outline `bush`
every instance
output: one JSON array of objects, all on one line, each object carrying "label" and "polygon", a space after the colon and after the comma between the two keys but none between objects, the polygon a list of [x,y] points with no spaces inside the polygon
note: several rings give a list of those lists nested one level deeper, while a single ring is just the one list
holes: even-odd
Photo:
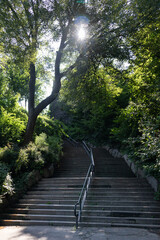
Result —
[{"label": "bush", "polygon": [[37,120],[35,128],[35,131],[36,135],[41,135],[39,134],[44,133],[48,136],[57,136],[61,138],[63,134],[64,136],[65,134],[65,133],[63,129],[62,123],[60,121],[56,120],[52,119],[54,118],[49,118],[48,116],[42,115],[38,117]]},{"label": "bush", "polygon": [[159,142],[160,137],[160,133],[159,129],[160,125],[160,120],[159,118],[151,117],[150,117],[142,119],[139,123],[139,130],[141,134],[140,136],[136,138],[136,141],[134,138],[130,139],[130,144],[132,145],[132,149],[134,149],[134,151],[133,156],[139,166],[143,167],[147,174],[152,175],[160,179],[160,140]]},{"label": "bush", "polygon": [[11,172],[13,171],[14,173],[15,163],[16,162],[19,152],[19,148],[14,147],[10,145],[6,146],[4,148],[0,148],[0,162],[6,164]]},{"label": "bush", "polygon": [[42,155],[41,150],[39,150],[35,144],[31,142],[26,148],[24,148],[20,149],[18,157],[16,161],[15,167],[15,171],[16,173],[21,172],[32,171],[34,169],[39,169],[39,170],[43,168],[45,160],[44,160]]},{"label": "bush", "polygon": [[36,136],[35,140],[35,144],[37,147],[37,148],[42,150],[43,151],[48,151],[48,148],[49,144],[47,142],[47,137],[46,133],[42,133],[38,136]]},{"label": "bush", "polygon": [[2,193],[5,194],[13,195],[14,191],[13,181],[11,176],[10,173],[7,173],[7,174],[2,186]]},{"label": "bush", "polygon": [[58,136],[48,136],[44,133],[41,133],[40,135],[36,137],[35,142],[35,144],[39,150],[40,150],[42,154],[44,159],[45,159],[45,164],[48,165],[50,163],[56,162],[58,161],[60,156],[62,152],[62,141],[60,137]]},{"label": "bush", "polygon": [[[28,186],[25,183],[30,175],[35,169],[40,171],[45,167],[43,166],[48,166],[52,163],[56,163],[59,159],[62,152],[62,136],[64,132],[59,122],[58,121],[54,121],[46,117],[41,117],[39,131],[44,125],[44,130],[49,134],[48,137],[46,133],[42,133],[35,137],[35,142],[30,142],[25,148],[20,148],[18,144],[11,144],[11,143],[4,147],[0,149],[0,192],[4,194],[7,193],[11,195],[14,190],[15,185],[15,191],[23,190],[26,188],[22,186],[24,185]],[[5,138],[9,132],[13,134],[15,130],[12,131],[12,127],[14,128],[15,121],[11,118],[10,130],[5,128],[6,132]],[[17,141],[18,137],[24,126],[22,123],[23,126],[19,130],[19,134],[17,128]],[[6,111],[3,111],[4,115],[8,117],[11,116]],[[20,128],[20,120],[17,126]],[[13,140],[12,136],[10,140]]]},{"label": "bush", "polygon": [[27,150],[29,161],[30,170],[31,172],[34,168],[35,169],[39,170],[43,168],[45,163],[45,159],[43,157],[43,153],[42,155],[43,149],[38,149],[36,145],[37,144],[31,143],[30,143],[27,148],[26,150]]},{"label": "bush", "polygon": [[24,132],[26,125],[25,127],[25,122],[20,119],[20,118],[16,116],[16,113],[8,113],[2,106],[0,109],[0,138],[1,146],[3,146],[10,142],[19,143],[22,141],[22,136]]},{"label": "bush", "polygon": [[61,138],[53,136],[49,136],[47,140],[47,141],[49,145],[49,153],[51,154],[51,158],[47,160],[53,162],[58,162],[62,153],[62,142]]},{"label": "bush", "polygon": [[146,115],[146,106],[142,104],[137,104],[133,102],[130,102],[128,106],[124,109],[122,109],[120,114],[114,121],[114,125],[116,126],[112,128],[110,132],[111,138],[114,141],[118,143],[122,144],[122,141],[124,141],[130,137],[135,137],[139,135],[139,122],[143,117],[143,112],[145,111]]},{"label": "bush", "polygon": [[4,163],[0,162],[0,193],[2,193],[2,189],[3,183],[4,182],[9,171],[9,167]]},{"label": "bush", "polygon": [[26,148],[24,149],[20,149],[19,155],[18,156],[18,160],[17,158],[16,162],[15,166],[16,164],[15,172],[22,171],[26,171],[24,170],[28,169],[29,161],[27,149]]},{"label": "bush", "polygon": [[49,165],[51,163],[55,163],[58,161],[62,151],[62,142],[60,138],[58,137],[52,136],[46,137],[48,136],[44,133],[39,134],[41,135],[35,137],[35,142],[36,143],[30,142],[27,147],[23,148],[20,149],[17,159],[15,163],[15,171],[16,173],[21,172],[31,171],[34,169],[41,170],[45,165]]}]

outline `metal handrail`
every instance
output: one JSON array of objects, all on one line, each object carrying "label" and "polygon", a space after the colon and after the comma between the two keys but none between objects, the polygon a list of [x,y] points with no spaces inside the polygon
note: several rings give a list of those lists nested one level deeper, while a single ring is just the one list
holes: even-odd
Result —
[{"label": "metal handrail", "polygon": [[[93,155],[92,149],[88,147],[86,143],[83,140],[83,146],[85,150],[90,157],[91,159],[91,163],[90,165],[86,176],[84,182],[82,189],[80,193],[79,199],[78,200],[74,207],[74,214],[76,218],[76,228],[78,228],[78,225],[81,220],[81,218],[82,212],[87,195],[88,190],[90,185],[91,179],[93,175],[95,167],[95,165]],[[78,208],[79,206],[79,210]]]},{"label": "metal handrail", "polygon": [[80,143],[75,140],[69,136],[68,135],[65,139],[73,145],[76,146],[80,144]]}]

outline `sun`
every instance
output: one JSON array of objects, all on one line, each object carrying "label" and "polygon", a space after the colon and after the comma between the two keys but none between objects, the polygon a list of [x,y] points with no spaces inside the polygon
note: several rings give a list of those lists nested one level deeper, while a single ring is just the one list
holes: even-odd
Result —
[{"label": "sun", "polygon": [[83,25],[81,25],[78,30],[77,35],[79,40],[81,41],[85,40],[86,36],[86,31]]}]

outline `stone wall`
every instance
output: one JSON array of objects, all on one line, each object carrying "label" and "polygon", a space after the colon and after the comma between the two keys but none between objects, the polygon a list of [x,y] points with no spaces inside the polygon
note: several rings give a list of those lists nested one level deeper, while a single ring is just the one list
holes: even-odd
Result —
[{"label": "stone wall", "polygon": [[123,158],[134,174],[139,178],[146,178],[147,181],[151,186],[154,190],[156,193],[160,188],[160,184],[159,182],[155,177],[151,176],[147,176],[144,170],[143,170],[136,166],[136,164],[132,161],[130,160],[126,154],[124,155],[120,153],[117,149],[110,148],[109,146],[105,146],[104,148],[114,157]]}]

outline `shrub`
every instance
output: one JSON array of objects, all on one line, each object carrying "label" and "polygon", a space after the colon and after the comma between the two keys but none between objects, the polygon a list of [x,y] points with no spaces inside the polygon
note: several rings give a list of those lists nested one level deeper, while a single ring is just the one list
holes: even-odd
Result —
[{"label": "shrub", "polygon": [[130,158],[131,158],[135,161],[137,165],[145,170],[146,174],[155,176],[156,178],[160,179],[160,140],[159,142],[160,134],[160,130],[159,132],[160,124],[160,119],[155,117],[147,116],[149,117],[145,117],[139,121],[139,131],[140,135],[136,137],[128,138],[128,139],[124,141],[128,149]]},{"label": "shrub", "polygon": [[135,136],[139,135],[139,122],[143,117],[143,112],[144,110],[147,115],[146,110],[146,106],[142,104],[137,104],[133,102],[130,102],[128,106],[124,109],[121,109],[121,113],[118,116],[114,121],[115,128],[114,126],[111,130],[111,139],[121,144],[122,142],[130,137],[137,137]]},{"label": "shrub", "polygon": [[22,150],[21,148],[18,156],[18,159],[16,161],[16,165],[15,163],[16,167],[15,170],[16,172],[21,171],[26,171],[24,170],[28,169],[29,162],[28,153],[26,147],[24,150],[22,147]]},{"label": "shrub", "polygon": [[39,169],[39,170],[43,168],[45,160],[44,159],[42,155],[41,150],[37,148],[37,146],[33,143],[32,142],[25,148],[20,149],[19,155],[16,161],[16,165],[15,170],[17,174],[17,172],[21,172],[32,171],[34,169]]},{"label": "shrub", "polygon": [[35,144],[39,150],[42,154],[44,159],[45,159],[45,164],[56,162],[59,160],[60,155],[62,151],[62,141],[60,137],[58,136],[48,136],[44,133],[42,133],[38,136],[36,136],[35,143]]},{"label": "shrub", "polygon": [[139,137],[140,143],[141,144],[137,147],[137,151],[135,151],[135,156],[139,157],[138,158],[138,163],[145,169],[148,174],[152,174],[156,177],[159,177],[160,179],[160,140],[159,142],[160,134],[159,128],[160,126],[160,119],[158,118],[153,117],[149,117],[141,120],[139,124],[139,131],[141,132],[141,136]]},{"label": "shrub", "polygon": [[52,136],[46,137],[48,136],[44,133],[39,134],[41,135],[35,137],[35,143],[31,142],[29,143],[27,147],[23,148],[20,149],[18,156],[15,162],[15,170],[16,174],[22,172],[29,172],[35,169],[41,170],[45,165],[49,165],[50,163],[54,163],[58,161],[62,151],[62,142],[60,138],[58,137]]},{"label": "shrub", "polygon": [[49,136],[47,140],[47,141],[49,145],[49,152],[51,155],[52,159],[48,159],[48,161],[55,162],[57,162],[59,160],[60,156],[62,153],[62,142],[61,138],[53,136]]},{"label": "shrub", "polygon": [[15,191],[20,193],[21,194],[26,192],[29,179],[30,179],[30,175],[31,176],[33,171],[31,172],[25,172],[18,174],[19,175],[14,178]]},{"label": "shrub", "polygon": [[[58,162],[62,149],[62,132],[61,128],[57,122],[57,128],[49,132],[54,134],[48,137],[46,133],[42,133],[35,137],[35,143],[31,142],[27,146],[23,148],[19,148],[18,145],[9,144],[6,146],[0,149],[0,192],[4,194],[8,193],[8,194],[12,195],[14,190],[14,185],[16,193],[20,189],[25,191],[27,185],[25,183],[30,175],[34,170],[42,170],[45,165],[47,166],[52,163]],[[46,128],[51,130],[48,125]]]},{"label": "shrub", "polygon": [[7,174],[2,186],[2,193],[5,194],[13,195],[14,191],[13,181],[11,176],[10,173],[7,173]]},{"label": "shrub", "polygon": [[38,147],[36,148],[43,150],[41,151],[45,150],[43,151],[48,150],[48,146],[49,144],[47,142],[47,137],[46,133],[42,133],[38,136],[36,136],[35,141],[35,145]]},{"label": "shrub", "polygon": [[39,150],[37,146],[35,146],[37,145],[31,142],[27,147],[26,152],[27,150],[29,161],[29,165],[30,167],[29,168],[31,172],[33,169],[37,169],[39,170],[43,168],[44,167],[45,159],[43,157],[42,153],[43,149],[40,148]]},{"label": "shrub", "polygon": [[65,135],[65,133],[63,129],[62,123],[60,121],[56,120],[52,119],[54,118],[49,118],[48,116],[44,115],[40,115],[37,119],[36,125],[35,127],[35,131],[36,135],[41,135],[39,134],[44,133],[48,136],[54,136],[52,135],[62,137],[62,135]]},{"label": "shrub", "polygon": [[2,193],[2,188],[3,182],[4,182],[9,171],[9,167],[5,164],[6,163],[0,162],[0,193]]},{"label": "shrub", "polygon": [[20,119],[20,118],[16,116],[16,113],[10,113],[6,111],[2,106],[0,109],[0,138],[1,146],[3,146],[10,142],[19,143],[22,141],[22,136],[25,129],[25,122]]},{"label": "shrub", "polygon": [[17,159],[19,152],[19,148],[14,147],[10,145],[6,146],[4,148],[0,148],[0,162],[6,164],[8,166],[9,170],[10,171],[14,171],[15,165],[15,163]]}]

